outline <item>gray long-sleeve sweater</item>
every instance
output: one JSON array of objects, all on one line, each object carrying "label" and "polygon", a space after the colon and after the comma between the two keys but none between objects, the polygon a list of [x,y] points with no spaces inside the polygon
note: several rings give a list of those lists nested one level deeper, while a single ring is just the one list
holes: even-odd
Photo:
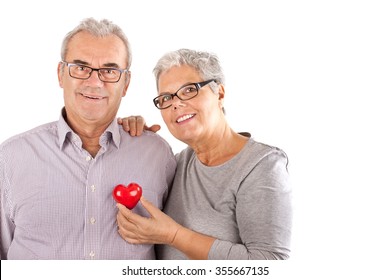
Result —
[{"label": "gray long-sleeve sweater", "polygon": [[[178,165],[174,182],[164,209],[165,212],[180,224],[197,232],[218,238],[213,244],[209,253],[208,259],[288,259],[290,251],[290,241],[292,221],[291,188],[287,168],[288,160],[286,154],[281,150],[249,139],[245,147],[234,157],[222,165],[210,167],[204,165],[199,161],[191,148],[187,148],[177,155]],[[157,248],[157,259],[187,259],[184,254],[172,247],[160,244]]]}]

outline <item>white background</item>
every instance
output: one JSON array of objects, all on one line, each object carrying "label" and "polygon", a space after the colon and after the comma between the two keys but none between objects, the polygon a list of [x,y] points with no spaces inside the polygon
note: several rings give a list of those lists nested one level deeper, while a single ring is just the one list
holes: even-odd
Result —
[{"label": "white background", "polygon": [[294,196],[294,226],[290,262],[297,277],[304,273],[324,279],[341,276],[369,276],[373,279],[384,279],[390,246],[389,206],[390,142],[389,132],[390,10],[385,1],[301,1],[242,1],[210,0],[184,1],[175,0],[153,1],[103,1],[99,0],[35,1],[24,0],[3,2],[0,13],[1,38],[0,49],[0,143],[14,135],[44,123],[58,119],[63,102],[62,92],[57,81],[56,70],[60,55],[60,47],[64,35],[86,17],[107,18],[120,25],[129,37],[133,49],[132,81],[127,95],[123,100],[118,116],[143,115],[149,124],[160,123],[164,128],[158,133],[168,140],[176,153],[185,146],[169,135],[158,111],[151,102],[156,93],[152,69],[158,58],[166,52],[185,47],[218,53],[226,75],[226,95],[225,106],[229,122],[235,131],[250,131],[256,140],[282,148],[288,154],[290,161],[289,169],[293,180]]}]

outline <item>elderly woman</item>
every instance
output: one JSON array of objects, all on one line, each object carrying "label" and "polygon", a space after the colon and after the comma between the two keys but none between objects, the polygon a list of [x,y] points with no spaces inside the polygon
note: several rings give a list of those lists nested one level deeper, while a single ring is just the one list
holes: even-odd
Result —
[{"label": "elderly woman", "polygon": [[185,49],[181,49],[166,54],[159,60],[154,70],[159,95],[153,99],[154,104],[161,112],[163,119],[172,135],[189,146],[176,156],[177,166],[175,178],[167,200],[163,212],[142,197],[141,204],[149,213],[151,217],[141,217],[119,204],[118,221],[119,233],[127,242],[135,244],[161,244],[156,247],[158,259],[284,259],[289,258],[292,214],[291,199],[291,190],[287,168],[288,160],[286,154],[280,149],[257,142],[251,138],[249,134],[241,135],[230,128],[225,117],[223,103],[225,95],[224,76],[217,56],[210,53]]}]

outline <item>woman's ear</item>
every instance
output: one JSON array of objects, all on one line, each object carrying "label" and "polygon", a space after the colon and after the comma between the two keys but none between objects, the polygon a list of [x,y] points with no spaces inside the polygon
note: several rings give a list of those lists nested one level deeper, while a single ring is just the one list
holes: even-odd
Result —
[{"label": "woman's ear", "polygon": [[224,105],[224,100],[225,92],[224,85],[220,84],[218,86],[218,99],[220,108],[223,110],[224,113],[224,108],[223,103]]}]

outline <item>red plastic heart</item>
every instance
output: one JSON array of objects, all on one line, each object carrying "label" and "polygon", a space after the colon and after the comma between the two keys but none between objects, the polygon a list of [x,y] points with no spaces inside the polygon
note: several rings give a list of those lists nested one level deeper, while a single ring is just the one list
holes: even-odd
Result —
[{"label": "red plastic heart", "polygon": [[115,187],[112,193],[113,197],[114,198],[116,202],[120,203],[126,206],[127,208],[132,209],[135,207],[139,200],[142,195],[142,188],[136,183],[130,183],[127,187],[124,185],[120,184]]}]

